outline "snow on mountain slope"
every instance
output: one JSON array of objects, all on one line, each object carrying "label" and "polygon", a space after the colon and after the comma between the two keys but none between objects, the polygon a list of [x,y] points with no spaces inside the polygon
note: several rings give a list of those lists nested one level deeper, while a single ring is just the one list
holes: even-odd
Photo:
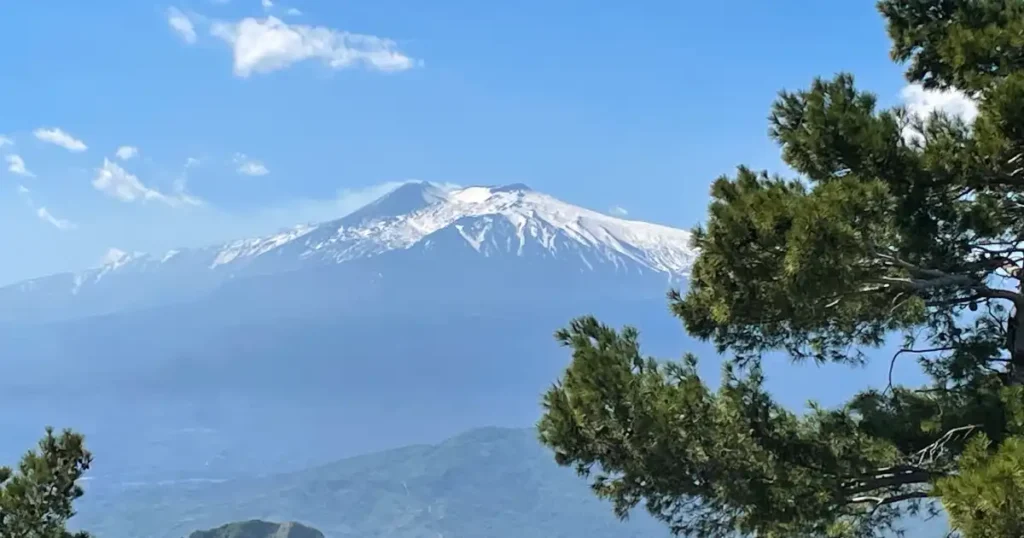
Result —
[{"label": "snow on mountain slope", "polygon": [[[522,256],[532,252],[556,258],[562,253],[574,255],[585,249],[594,260],[581,259],[583,264],[601,261],[622,262],[631,261],[652,271],[675,275],[686,275],[695,255],[689,244],[690,234],[685,231],[647,223],[623,220],[568,204],[520,185],[501,187],[471,187],[445,192],[442,198],[430,184],[408,184],[392,194],[405,199],[411,191],[430,190],[423,206],[404,214],[388,215],[354,214],[359,220],[350,217],[319,226],[317,230],[304,238],[302,256],[338,262],[404,249],[432,240],[437,232],[453,228],[465,243],[485,257],[502,252]],[[540,249],[529,249],[532,244]]]},{"label": "snow on mountain slope", "polygon": [[241,240],[207,248],[183,249],[156,255],[115,252],[102,266],[70,275],[58,275],[28,281],[0,290],[0,307],[13,291],[42,293],[48,296],[83,293],[94,287],[97,293],[118,283],[139,289],[172,283],[209,289],[226,280],[244,276],[265,275],[367,259],[389,253],[421,249],[441,257],[467,248],[484,257],[510,256],[548,258],[579,265],[579,271],[609,270],[661,274],[671,281],[687,275],[696,253],[690,246],[690,232],[664,226],[618,218],[575,206],[520,185],[450,189],[429,183],[407,183],[346,217],[321,224],[300,226],[270,236]]}]

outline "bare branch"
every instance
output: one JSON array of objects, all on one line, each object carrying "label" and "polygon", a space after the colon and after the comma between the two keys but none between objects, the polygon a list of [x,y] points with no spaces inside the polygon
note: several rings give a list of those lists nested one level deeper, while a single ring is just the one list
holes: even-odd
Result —
[{"label": "bare branch", "polygon": [[923,484],[930,483],[934,476],[933,474],[925,471],[921,471],[916,473],[907,473],[885,477],[870,481],[863,482],[856,488],[856,492],[864,492],[887,488],[891,488],[916,484]]},{"label": "bare branch", "polygon": [[931,307],[952,306],[962,304],[969,303],[983,299],[986,297],[976,294],[970,296],[953,298],[940,300],[926,301],[924,305]]},{"label": "bare branch", "polygon": [[893,388],[893,371],[896,360],[901,354],[908,353],[915,353],[920,354],[954,350],[956,348],[951,346],[947,346],[945,347],[939,347],[924,349],[903,348],[896,352],[891,359],[888,372],[888,384],[886,388],[882,393],[884,395]]},{"label": "bare branch", "polygon": [[1024,308],[1024,295],[1008,290],[990,288],[973,276],[958,274],[951,274],[937,269],[925,268],[903,260],[896,255],[883,253],[875,251],[874,255],[891,266],[902,268],[915,277],[891,277],[887,276],[879,277],[875,282],[892,287],[899,287],[917,292],[944,287],[958,287],[974,291],[978,295],[985,298],[1004,299],[1011,301],[1017,306]]},{"label": "bare branch", "polygon": [[843,487],[847,495],[857,495],[876,491],[882,489],[918,484],[930,483],[937,475],[933,472],[914,465],[901,465],[875,470],[870,474],[854,478],[848,481]]},{"label": "bare branch", "polygon": [[922,486],[930,484],[937,478],[947,474],[939,460],[948,455],[948,445],[955,441],[965,439],[982,426],[978,425],[970,425],[950,429],[934,442],[908,457],[906,463],[873,470],[860,476],[852,477],[842,486],[849,503],[873,503],[875,509],[881,506],[909,500],[932,497],[931,491],[918,489]]},{"label": "bare branch", "polygon": [[863,503],[875,503],[875,509],[881,506],[887,505],[914,499],[928,498],[933,496],[932,492],[924,491],[913,491],[886,497],[868,496],[853,497],[848,501],[852,504]]},{"label": "bare branch", "polygon": [[972,424],[951,429],[934,442],[911,456],[911,460],[915,466],[920,466],[933,464],[941,457],[947,454],[947,448],[948,444],[956,440],[962,440],[967,438],[977,429],[981,427],[980,425]]},{"label": "bare branch", "polygon": [[883,284],[893,287],[898,287],[916,292],[945,287],[959,287],[975,291],[977,295],[983,298],[1002,299],[1008,300],[1019,306],[1024,306],[1024,298],[1018,293],[1006,290],[991,288],[966,275],[947,275],[928,279],[923,279],[892,277],[880,277],[876,279],[877,283]]}]

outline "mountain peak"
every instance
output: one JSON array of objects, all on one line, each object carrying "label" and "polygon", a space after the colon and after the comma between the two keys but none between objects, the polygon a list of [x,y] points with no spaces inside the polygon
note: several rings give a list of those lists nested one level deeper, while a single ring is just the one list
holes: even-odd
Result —
[{"label": "mountain peak", "polygon": [[321,538],[325,537],[320,531],[295,522],[278,523],[259,520],[250,520],[242,522],[230,523],[217,528],[205,531],[196,531],[191,534],[189,538]]},{"label": "mountain peak", "polygon": [[348,225],[355,225],[370,220],[391,217],[407,214],[423,208],[446,198],[446,189],[436,184],[423,181],[413,181],[402,184],[374,201],[346,216],[341,220]]},{"label": "mountain peak", "polygon": [[492,188],[492,192],[532,192],[533,190],[527,185],[523,183],[514,183],[506,185]]}]

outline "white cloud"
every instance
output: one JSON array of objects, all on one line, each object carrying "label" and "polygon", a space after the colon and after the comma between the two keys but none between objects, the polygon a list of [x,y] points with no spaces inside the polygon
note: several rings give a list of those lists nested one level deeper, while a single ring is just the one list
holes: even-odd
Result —
[{"label": "white cloud", "polygon": [[60,230],[72,230],[78,226],[69,220],[59,218],[52,214],[47,207],[43,206],[37,207],[32,198],[30,189],[19,183],[16,188],[18,194],[29,208],[31,208],[38,218]]},{"label": "white cloud", "polygon": [[925,89],[919,84],[911,84],[901,89],[901,96],[909,113],[926,120],[932,112],[937,111],[962,118],[965,122],[970,123],[977,117],[978,111],[977,102],[958,90],[942,91]]},{"label": "white cloud", "polygon": [[302,15],[302,13],[299,9],[292,7],[294,8],[289,8],[286,13],[291,16],[298,16]]},{"label": "white cloud", "polygon": [[[140,251],[158,254],[177,248],[206,246],[248,237],[259,237],[306,222],[321,222],[342,217],[403,183],[390,182],[382,185],[364,185],[328,194],[323,197],[275,199],[274,205],[248,209],[218,207],[211,202],[195,207],[165,208],[162,203],[130,204],[97,214],[89,213],[87,227],[84,217],[60,214],[61,206],[45,204],[59,216],[70,218],[78,224],[78,230],[61,233],[65,237],[78,236],[68,250],[62,250],[59,256],[44,258],[30,256],[25,259],[33,265],[22,270],[15,266],[7,266],[8,273],[0,272],[0,281],[27,278],[42,274],[94,266],[109,247],[117,247],[129,253]],[[7,243],[0,244],[12,253],[16,247],[29,252],[38,245],[30,234],[0,234]],[[10,227],[19,224],[17,211],[0,212],[0,219]],[[23,211],[20,224],[34,224],[38,218],[35,214],[37,205]],[[102,164],[102,157],[96,157],[95,168]],[[46,227],[39,225],[36,234],[46,231]],[[26,242],[10,242],[23,237],[30,239]],[[10,181],[12,192],[18,182]],[[16,195],[9,190],[8,195],[14,200]],[[139,174],[145,184],[148,176]],[[111,198],[110,203],[120,205]]]},{"label": "white cloud", "polygon": [[97,174],[92,183],[96,189],[110,196],[125,202],[132,202],[138,200],[164,200],[164,195],[153,189],[146,187],[138,177],[128,172],[115,163],[104,157],[103,166],[97,170]]},{"label": "white cloud", "polygon": [[250,161],[240,164],[238,172],[244,175],[255,176],[261,176],[266,175],[270,172],[261,162]]},{"label": "white cloud", "polygon": [[624,208],[620,206],[614,206],[610,208],[610,213],[617,216],[627,216],[629,212]]},{"label": "white cloud", "polygon": [[100,266],[115,264],[122,261],[126,258],[130,256],[129,253],[121,249],[114,247],[110,247],[104,254],[99,261]]},{"label": "white cloud", "polygon": [[270,15],[264,20],[246,18],[236,23],[217,22],[212,25],[211,34],[223,40],[232,47],[234,60],[233,69],[238,77],[248,77],[254,73],[263,74],[285,68],[295,63],[312,59],[319,60],[333,69],[349,68],[361,64],[380,71],[399,71],[412,68],[416,62],[396,49],[397,45],[391,40],[369,35],[355,34],[318,26],[292,25]]},{"label": "white cloud", "polygon": [[[240,213],[224,211],[212,206],[206,206],[207,212],[191,214],[187,223],[176,229],[183,234],[186,228],[195,239],[195,244],[207,244],[213,241],[265,235],[306,223],[319,223],[343,217],[403,185],[410,181],[390,181],[356,188],[342,189],[329,198],[304,198],[280,201],[277,205]],[[179,240],[181,235],[175,246],[187,246]],[[211,239],[211,233],[216,235],[217,239]],[[446,188],[455,188],[449,185],[441,185]]]},{"label": "white cloud", "polygon": [[37,216],[42,220],[52,225],[60,230],[70,230],[76,227],[74,223],[68,220],[58,218],[51,214],[47,208],[44,206],[38,208],[36,211]]},{"label": "white cloud", "polygon": [[23,158],[15,154],[6,155],[6,160],[8,164],[8,170],[12,173],[26,177],[36,177],[33,173],[27,169]]},{"label": "white cloud", "polygon": [[174,181],[172,186],[173,192],[176,196],[194,200],[196,201],[191,205],[201,205],[201,201],[194,199],[189,195],[187,193],[188,174],[190,169],[200,165],[200,161],[197,159],[189,156],[186,160],[181,173]]},{"label": "white cloud", "polygon": [[[259,235],[304,223],[318,223],[343,217],[387,194],[410,181],[390,181],[363,187],[342,189],[337,191],[333,197],[325,199],[299,199],[288,201],[276,207],[266,208],[250,214],[228,216],[231,222],[230,228],[239,230],[238,236]],[[448,189],[453,186],[445,185]]]},{"label": "white cloud", "polygon": [[86,144],[82,141],[65,132],[59,128],[39,128],[34,131],[34,136],[38,139],[45,142],[60,146],[72,152],[81,152],[87,149]]},{"label": "white cloud", "polygon": [[167,11],[168,21],[169,26],[188,44],[192,44],[196,42],[197,36],[194,23],[184,12],[174,7],[170,7]]},{"label": "white cloud", "polygon": [[264,9],[268,10],[272,8],[274,4],[272,0],[261,0],[261,4]]},{"label": "white cloud", "polygon": [[3,148],[5,146],[14,144],[13,140],[3,135],[0,135],[0,148]]},{"label": "white cloud", "polygon": [[126,146],[120,146],[116,151],[116,156],[122,160],[129,160],[137,156],[139,151],[137,147],[130,146],[124,145]]},{"label": "white cloud", "polygon": [[269,169],[260,161],[252,159],[246,155],[241,153],[237,153],[234,158],[234,161],[237,166],[237,172],[244,175],[253,176],[261,176],[269,174]]},{"label": "white cloud", "polygon": [[144,185],[138,177],[130,173],[111,160],[104,158],[103,166],[97,170],[97,174],[92,183],[93,187],[107,195],[124,202],[146,201],[155,200],[171,206],[188,205],[201,205],[202,201],[182,192],[169,196],[157,190]]}]

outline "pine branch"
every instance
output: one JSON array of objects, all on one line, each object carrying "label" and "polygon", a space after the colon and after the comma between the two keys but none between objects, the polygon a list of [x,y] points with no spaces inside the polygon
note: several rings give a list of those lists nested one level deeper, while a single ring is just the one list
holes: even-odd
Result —
[{"label": "pine branch", "polygon": [[992,288],[986,285],[973,276],[960,274],[952,274],[937,269],[927,268],[908,262],[893,254],[887,254],[876,251],[872,253],[887,264],[904,269],[914,276],[910,277],[880,277],[875,279],[877,283],[892,287],[898,287],[916,292],[926,291],[931,289],[947,287],[957,287],[973,291],[978,296],[985,298],[1010,300],[1016,306],[1024,308],[1024,295],[1008,290]]},{"label": "pine branch", "polygon": [[881,489],[920,484],[930,483],[937,475],[933,472],[916,466],[908,465],[902,465],[875,470],[872,474],[853,479],[844,486],[845,493],[852,496],[869,493]]},{"label": "pine branch", "polygon": [[883,497],[873,494],[879,490],[896,489],[908,486],[932,483],[936,478],[946,475],[945,471],[926,468],[936,466],[941,458],[948,453],[947,447],[953,441],[965,439],[981,425],[968,425],[948,430],[937,440],[907,458],[908,463],[878,469],[850,479],[843,486],[844,492],[849,498],[849,503],[872,502],[881,505],[930,496],[927,492],[916,491]]},{"label": "pine branch", "polygon": [[864,496],[854,497],[849,500],[850,504],[869,503],[875,503],[874,509],[887,505],[914,499],[928,498],[933,496],[932,492],[922,491],[913,491],[886,497],[870,496]]}]

